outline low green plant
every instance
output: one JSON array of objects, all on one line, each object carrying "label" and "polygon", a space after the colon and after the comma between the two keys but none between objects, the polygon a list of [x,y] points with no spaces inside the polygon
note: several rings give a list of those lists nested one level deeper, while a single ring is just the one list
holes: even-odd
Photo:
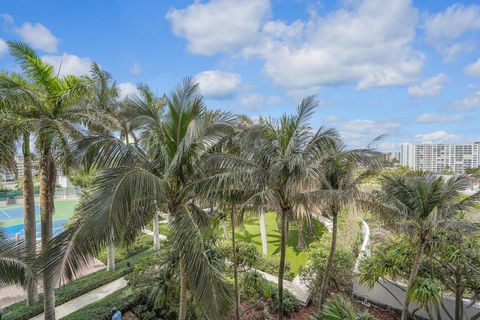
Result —
[{"label": "low green plant", "polygon": [[[55,290],[55,304],[60,305],[88,292],[128,274],[136,264],[152,254],[153,250],[147,250],[118,263],[115,271],[108,271],[104,269],[98,271],[72,281],[60,287]],[[1,320],[27,320],[43,312],[43,294],[40,294],[38,302],[30,306],[27,305],[26,300],[20,301],[5,308]]]},{"label": "low green plant", "polygon": [[345,296],[339,295],[334,298],[327,301],[323,308],[311,317],[310,320],[374,320],[374,318],[367,313],[361,313],[357,312],[352,304]]},{"label": "low green plant", "polygon": [[[149,235],[145,234],[141,234],[135,242],[131,246],[127,247],[123,247],[115,248],[115,259],[117,263],[122,261],[139,253],[149,249],[153,247],[153,237]],[[96,258],[106,265],[107,262],[107,253],[104,249]]]},{"label": "low green plant", "polygon": [[134,307],[138,302],[137,298],[133,291],[128,287],[126,287],[109,295],[104,298],[97,301],[62,318],[62,319],[67,320],[80,320],[93,319],[104,320],[111,319],[112,314],[111,310],[115,307],[123,313],[124,313]]},{"label": "low green plant", "polygon": [[[314,244],[310,248],[310,257],[306,265],[301,268],[300,272],[300,276],[308,285],[312,293],[312,298],[314,302],[318,301],[322,281],[325,268],[329,253],[329,246],[325,236],[322,239]],[[338,247],[335,252],[332,271],[330,275],[330,288],[345,291],[349,291],[352,283],[351,280],[353,276],[354,260],[354,256],[352,252]]]}]

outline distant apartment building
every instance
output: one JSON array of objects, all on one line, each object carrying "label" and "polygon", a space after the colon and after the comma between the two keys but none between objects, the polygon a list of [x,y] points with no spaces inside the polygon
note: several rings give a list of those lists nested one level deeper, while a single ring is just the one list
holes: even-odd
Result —
[{"label": "distant apartment building", "polygon": [[[0,173],[0,177],[4,182],[8,181],[12,181],[24,176],[24,161],[23,157],[15,157],[15,170],[2,170]],[[32,161],[32,174],[34,177],[39,175],[39,162],[35,157]]]},{"label": "distant apartment building", "polygon": [[399,162],[400,162],[400,152],[388,152],[384,154],[384,159],[388,161]]},{"label": "distant apartment building", "polygon": [[466,168],[478,168],[480,156],[480,142],[476,142],[471,144],[402,144],[400,155],[400,164],[416,170],[422,170],[440,173],[446,171],[450,171],[454,173],[463,173]]}]

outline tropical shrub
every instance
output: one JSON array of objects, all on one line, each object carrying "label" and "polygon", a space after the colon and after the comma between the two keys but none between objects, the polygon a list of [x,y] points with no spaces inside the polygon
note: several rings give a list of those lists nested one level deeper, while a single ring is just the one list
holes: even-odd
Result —
[{"label": "tropical shrub", "polygon": [[[329,245],[326,239],[330,235],[326,234],[320,241],[316,242],[310,246],[310,256],[307,264],[300,269],[300,276],[308,285],[312,293],[312,298],[314,302],[319,302],[320,291],[326,264],[329,254]],[[341,248],[337,248],[334,255],[332,271],[330,277],[329,289],[334,288],[343,291],[351,291],[351,280],[353,275],[354,261],[354,257],[353,253]]]},{"label": "tropical shrub", "polygon": [[327,302],[320,311],[313,315],[310,319],[313,320],[374,320],[374,318],[367,313],[361,313],[357,312],[352,304],[346,297],[339,295],[327,301]]}]

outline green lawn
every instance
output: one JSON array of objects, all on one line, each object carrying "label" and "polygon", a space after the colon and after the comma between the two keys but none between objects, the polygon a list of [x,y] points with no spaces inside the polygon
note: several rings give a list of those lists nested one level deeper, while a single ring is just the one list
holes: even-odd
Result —
[{"label": "green lawn", "polygon": [[[53,220],[60,220],[69,219],[73,214],[74,209],[76,204],[77,204],[77,200],[55,200],[55,212],[53,216]],[[23,217],[19,218],[9,219],[2,220],[2,226],[7,227],[16,225],[24,223]],[[23,208],[23,205],[11,205],[4,207],[0,207],[0,211],[2,209],[19,208]],[[40,220],[40,216],[37,212],[36,221],[39,222]]]},{"label": "green lawn", "polygon": [[[286,255],[286,260],[290,265],[292,272],[296,274],[301,266],[305,264],[308,258],[308,251],[300,252],[296,250],[297,240],[297,230],[295,225],[291,224],[289,230]],[[245,218],[243,227],[238,228],[236,233],[239,240],[255,244],[260,252],[262,252],[262,248],[259,221],[258,217],[252,216],[253,217],[246,216]],[[276,219],[276,214],[270,212],[265,214],[265,220],[267,231],[268,253],[272,258],[278,261],[280,254],[280,233],[278,229],[278,225]],[[306,228],[304,228],[305,239],[307,244],[307,246],[314,241],[327,230],[324,225],[314,220],[315,239],[306,237]]]}]

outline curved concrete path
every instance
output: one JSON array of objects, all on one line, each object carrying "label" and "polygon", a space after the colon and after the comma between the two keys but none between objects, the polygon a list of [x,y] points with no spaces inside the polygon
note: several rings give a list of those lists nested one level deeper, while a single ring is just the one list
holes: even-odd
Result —
[{"label": "curved concrete path", "polygon": [[[55,310],[56,318],[60,319],[78,310],[111,294],[127,286],[127,281],[122,277],[87,293],[71,300],[63,304],[56,307]],[[30,319],[31,320],[44,320],[44,313]]]}]

